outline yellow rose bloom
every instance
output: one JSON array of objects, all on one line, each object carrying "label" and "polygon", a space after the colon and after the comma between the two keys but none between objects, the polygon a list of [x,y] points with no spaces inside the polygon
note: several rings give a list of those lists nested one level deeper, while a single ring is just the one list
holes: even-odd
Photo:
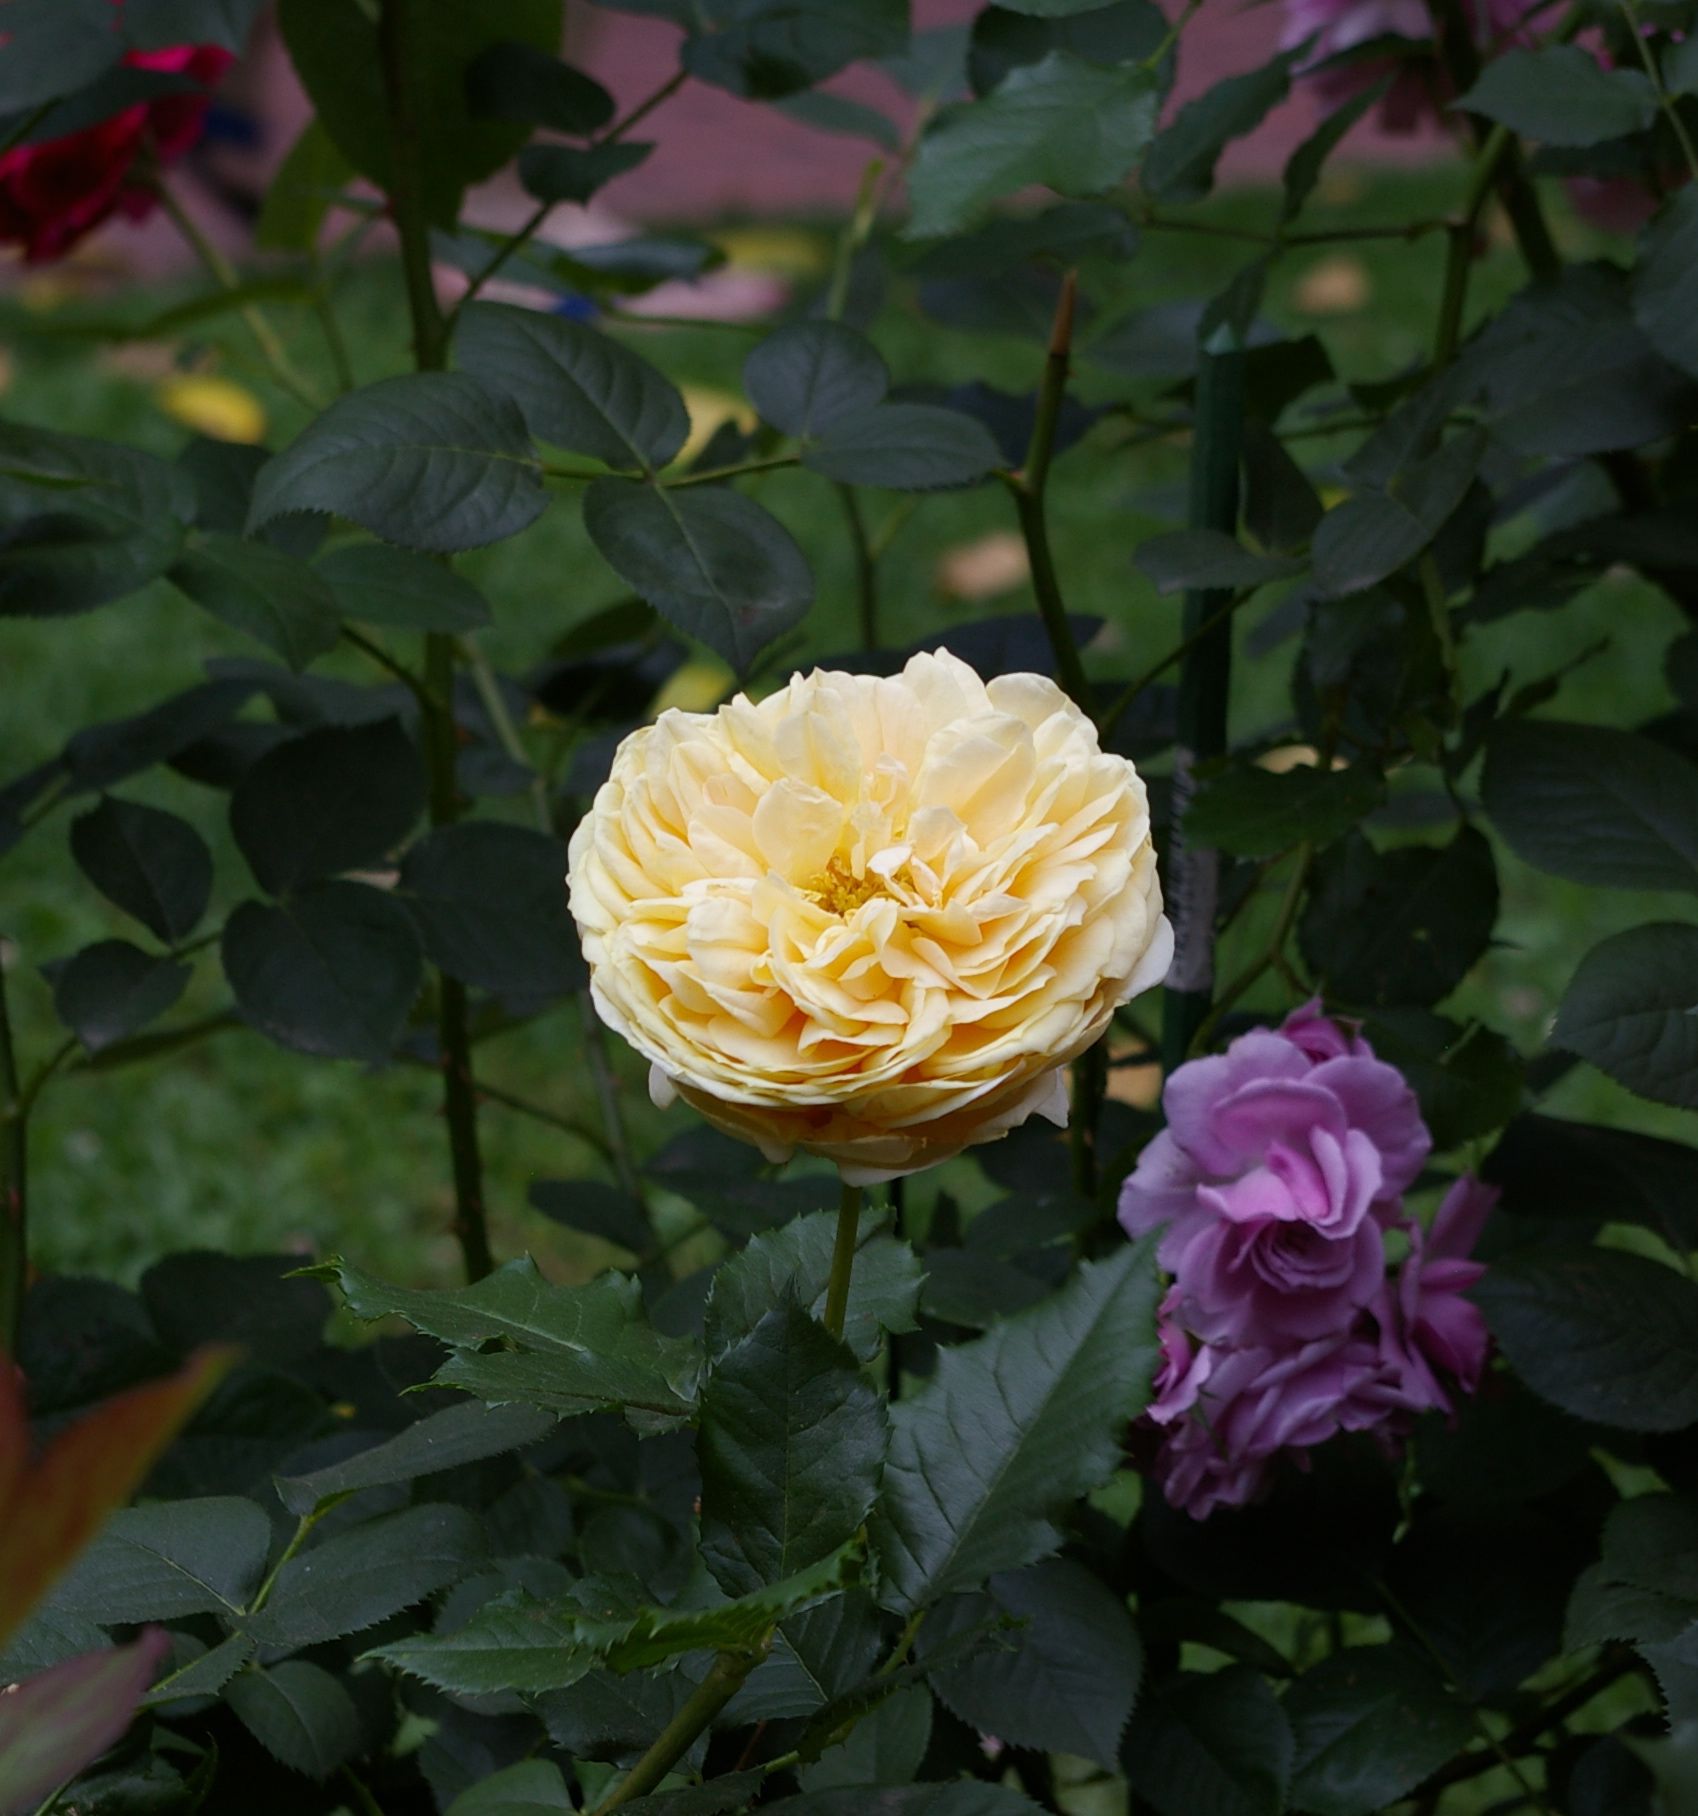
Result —
[{"label": "yellow rose bloom", "polygon": [[1066,1124],[1064,1065],[1098,1038],[1118,1004],[1161,980],[1171,958],[1143,785],[1130,761],[1100,751],[1094,725],[1052,680],[1026,673],[984,680],[955,656],[922,653],[889,679],[815,670],[756,704],[741,694],[710,715],[673,710],[626,738],[569,848],[569,895],[601,1018],[651,1061],[651,1094],[663,1105],[679,1093],[712,1123],[781,1161],[798,1149],[834,1160],[850,1185],[917,1172],[1038,1114]]}]

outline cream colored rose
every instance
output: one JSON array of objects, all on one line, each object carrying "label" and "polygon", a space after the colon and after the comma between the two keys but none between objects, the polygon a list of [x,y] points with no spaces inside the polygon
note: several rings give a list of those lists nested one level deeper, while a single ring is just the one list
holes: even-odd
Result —
[{"label": "cream colored rose", "polygon": [[916,656],[891,679],[816,670],[756,704],[741,695],[711,715],[671,711],[627,738],[569,847],[569,893],[601,1017],[652,1062],[651,1091],[662,1104],[678,1092],[710,1121],[779,1160],[799,1149],[833,1159],[851,1185],[886,1179],[933,1165],[1038,1113],[1066,1123],[1064,1065],[1100,1036],[1117,1004],[1160,981],[1171,957],[1143,786],[1131,762],[1100,751],[1092,723],[1051,680],[1025,673],[984,681],[965,663],[943,652]]}]

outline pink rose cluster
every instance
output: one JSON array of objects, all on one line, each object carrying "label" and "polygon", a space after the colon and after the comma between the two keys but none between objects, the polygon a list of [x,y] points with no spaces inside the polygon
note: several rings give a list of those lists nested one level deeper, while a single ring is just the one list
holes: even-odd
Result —
[{"label": "pink rose cluster", "polygon": [[[202,137],[209,100],[204,92],[189,90],[133,105],[92,127],[54,139],[18,146],[0,156],[0,242],[20,245],[27,263],[59,258],[115,212],[141,219],[156,205],[153,191],[137,179],[135,167],[145,151],[165,164],[188,150]],[[129,54],[123,60],[130,67],[186,77],[204,90],[221,76],[233,60],[227,52],[214,46],[184,46]]]},{"label": "pink rose cluster", "polygon": [[[1369,1432],[1395,1444],[1424,1410],[1449,1411],[1479,1384],[1489,1349],[1484,1319],[1464,1294],[1485,1270],[1469,1258],[1497,1192],[1466,1175],[1452,1186],[1427,1230],[1402,1205],[1432,1146],[1414,1095],[1400,1072],[1311,1002],[1278,1027],[1242,1035],[1224,1053],[1179,1066],[1163,1090],[1167,1125],[1146,1148],[1122,1192],[1118,1216],[1129,1236],[1164,1229],[1157,1255],[1173,1281],[1161,1308],[1162,1363],[1147,1420],[1156,1443],[1154,1472],[1169,1502],[1198,1518],[1256,1497],[1281,1457],[1296,1459],[1339,1432]],[[1388,1273],[1386,1237],[1396,1231],[1408,1244],[1402,1263]]]},{"label": "pink rose cluster", "polygon": [[[1433,37],[1432,14],[1424,0],[1285,0],[1281,47],[1288,50],[1314,40],[1304,72],[1325,107],[1333,110],[1390,76],[1392,82],[1380,106],[1380,121],[1387,131],[1406,134],[1440,117],[1440,110],[1454,95],[1433,58],[1412,58],[1392,53],[1334,61],[1349,52],[1380,39],[1394,38],[1427,44]],[[1486,55],[1515,37],[1530,0],[1465,0],[1465,9],[1473,25],[1478,46]]]}]

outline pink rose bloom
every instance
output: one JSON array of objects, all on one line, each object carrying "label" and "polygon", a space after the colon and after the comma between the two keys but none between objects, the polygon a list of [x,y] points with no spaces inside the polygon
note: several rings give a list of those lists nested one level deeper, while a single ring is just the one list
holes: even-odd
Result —
[{"label": "pink rose bloom", "polygon": [[1396,1393],[1395,1372],[1369,1336],[1338,1334],[1284,1351],[1262,1347],[1217,1351],[1202,1391],[1187,1416],[1173,1425],[1156,1457],[1155,1473],[1168,1503],[1200,1520],[1221,1507],[1244,1506],[1267,1485],[1274,1461],[1284,1453],[1301,1454],[1341,1432],[1369,1430],[1382,1423]]},{"label": "pink rose bloom", "polygon": [[[0,156],[0,241],[21,245],[27,263],[58,258],[117,211],[138,220],[156,205],[152,192],[133,180],[134,166],[149,147],[163,164],[179,156],[200,139],[208,103],[205,94],[184,92],[137,104],[86,130],[44,142],[19,146]],[[228,52],[212,46],[185,46],[125,56],[124,62],[132,67],[184,74],[203,86],[215,82],[232,60]]]},{"label": "pink rose bloom", "polygon": [[1148,1145],[1121,1193],[1119,1219],[1131,1236],[1166,1225],[1158,1259],[1175,1277],[1174,1314],[1188,1332],[1209,1342],[1253,1346],[1309,1341],[1341,1330],[1373,1299],[1384,1277],[1383,1225],[1419,1171],[1431,1146],[1413,1093],[1396,1069],[1376,1059],[1365,1041],[1325,1022],[1311,1003],[1280,1028],[1242,1035],[1223,1055],[1189,1062],[1170,1076],[1163,1093],[1168,1126]]},{"label": "pink rose bloom", "polygon": [[[1432,16],[1422,0],[1285,0],[1281,48],[1291,50],[1314,38],[1310,60],[1301,68],[1327,110],[1334,110],[1391,75],[1394,80],[1379,108],[1384,130],[1405,134],[1440,116],[1440,109],[1452,97],[1448,82],[1433,56],[1412,57],[1389,54],[1334,64],[1331,60],[1378,39],[1393,37],[1428,46],[1433,36]],[[1481,50],[1489,52],[1514,36],[1525,12],[1528,0],[1467,0]]]},{"label": "pink rose bloom", "polygon": [[1455,1397],[1446,1384],[1451,1382],[1466,1396],[1477,1391],[1491,1343],[1481,1311],[1463,1296],[1486,1272],[1484,1265],[1470,1259],[1486,1219],[1499,1197],[1498,1189],[1465,1175],[1448,1190],[1429,1231],[1410,1225],[1410,1251],[1395,1279],[1384,1282],[1372,1311],[1380,1330],[1382,1356],[1399,1376],[1399,1394],[1411,1411],[1452,1409]]}]

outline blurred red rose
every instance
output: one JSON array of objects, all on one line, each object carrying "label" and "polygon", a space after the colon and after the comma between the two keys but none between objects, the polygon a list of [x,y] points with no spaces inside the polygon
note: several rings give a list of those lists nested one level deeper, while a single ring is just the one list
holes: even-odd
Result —
[{"label": "blurred red rose", "polygon": [[[200,138],[209,101],[203,92],[171,94],[128,108],[93,127],[52,140],[20,146],[0,156],[0,243],[19,244],[28,263],[58,258],[116,211],[138,220],[156,205],[151,191],[133,178],[137,158],[150,147],[161,161],[169,161],[189,149]],[[211,46],[186,46],[129,54],[124,60],[130,67],[182,74],[209,88],[233,61],[227,51]]]}]

